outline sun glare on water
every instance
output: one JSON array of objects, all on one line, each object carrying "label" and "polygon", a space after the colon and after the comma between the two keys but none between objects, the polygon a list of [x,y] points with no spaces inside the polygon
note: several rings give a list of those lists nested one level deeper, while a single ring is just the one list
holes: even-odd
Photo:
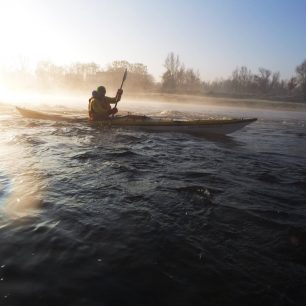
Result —
[{"label": "sun glare on water", "polygon": [[[37,212],[37,208],[40,208],[41,198],[41,193],[40,180],[25,160],[22,151],[19,147],[12,147],[4,143],[3,137],[0,138],[0,157],[1,161],[0,166],[0,209],[8,218],[18,218],[30,215]],[[14,141],[14,136],[6,135],[11,138],[7,142]]]},{"label": "sun glare on water", "polygon": [[41,203],[42,195],[42,191],[41,178],[35,169],[39,167],[39,162],[32,157],[31,150],[32,150],[31,146],[23,147],[24,139],[19,130],[12,129],[13,123],[10,115],[6,115],[7,111],[0,114],[0,220],[15,219],[35,214],[37,213]]}]

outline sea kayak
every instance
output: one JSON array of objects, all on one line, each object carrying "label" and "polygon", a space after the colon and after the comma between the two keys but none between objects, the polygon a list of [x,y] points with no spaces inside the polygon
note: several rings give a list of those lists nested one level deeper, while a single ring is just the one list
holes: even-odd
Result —
[{"label": "sea kayak", "polygon": [[219,134],[224,135],[232,133],[257,120],[256,118],[243,119],[209,119],[187,120],[177,120],[161,118],[152,118],[147,116],[137,115],[116,116],[116,117],[101,121],[90,122],[85,118],[78,118],[54,114],[49,114],[23,108],[15,107],[23,117],[40,120],[64,121],[73,122],[82,122],[96,126],[111,127],[117,127],[139,129],[144,131],[163,132],[172,132],[189,133],[197,135],[208,134]]}]

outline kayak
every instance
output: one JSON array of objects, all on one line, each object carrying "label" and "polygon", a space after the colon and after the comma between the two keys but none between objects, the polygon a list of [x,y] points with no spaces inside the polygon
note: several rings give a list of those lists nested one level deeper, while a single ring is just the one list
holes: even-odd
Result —
[{"label": "kayak", "polygon": [[54,114],[50,114],[27,109],[18,107],[16,108],[23,117],[40,120],[64,121],[77,123],[82,122],[96,126],[111,127],[120,127],[130,129],[140,129],[144,131],[161,132],[173,132],[188,133],[197,135],[210,134],[219,134],[224,135],[229,134],[241,129],[247,125],[257,120],[256,118],[243,119],[208,119],[186,120],[177,120],[161,118],[153,118],[142,115],[134,115],[118,116],[106,120],[90,122],[87,118],[78,118]]}]

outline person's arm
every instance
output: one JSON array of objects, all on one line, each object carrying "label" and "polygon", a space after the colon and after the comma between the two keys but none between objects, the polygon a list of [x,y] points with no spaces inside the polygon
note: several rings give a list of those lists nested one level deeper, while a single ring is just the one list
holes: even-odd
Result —
[{"label": "person's arm", "polygon": [[118,103],[121,99],[121,95],[122,97],[123,91],[121,87],[120,89],[118,89],[116,96],[116,100]]},{"label": "person's arm", "polygon": [[117,103],[117,97],[112,98],[110,97],[105,96],[105,101],[108,103],[113,104]]},{"label": "person's arm", "polygon": [[105,97],[106,101],[107,102],[111,104],[115,104],[121,100],[121,98],[123,91],[122,89],[118,89],[116,96],[117,97],[112,98],[108,97]]}]

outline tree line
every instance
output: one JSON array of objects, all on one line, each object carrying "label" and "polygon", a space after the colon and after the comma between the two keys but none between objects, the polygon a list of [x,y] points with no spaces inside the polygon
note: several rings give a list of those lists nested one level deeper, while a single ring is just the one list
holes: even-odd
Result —
[{"label": "tree line", "polygon": [[105,69],[103,69],[95,63],[75,63],[65,67],[55,65],[49,62],[43,62],[39,63],[35,72],[37,79],[41,88],[46,88],[54,86],[70,89],[89,90],[93,89],[102,84],[108,88],[115,89],[119,86],[124,70],[128,68],[129,74],[129,80],[126,89],[132,91],[146,91],[151,90],[154,85],[154,78],[148,73],[147,66],[140,63],[133,64],[126,61],[115,61]]},{"label": "tree line", "polygon": [[288,97],[301,96],[304,102],[306,99],[306,59],[296,67],[295,74],[291,78],[286,80],[282,79],[279,72],[274,72],[261,66],[256,74],[245,66],[237,67],[232,73],[230,77],[213,80],[208,82],[201,80],[199,72],[191,68],[186,68],[178,56],[172,52],[167,55],[164,64],[165,69],[160,82],[156,82],[153,77],[148,71],[147,66],[141,63],[130,63],[127,61],[115,61],[109,65],[104,69],[94,62],[88,63],[76,63],[66,66],[57,65],[49,61],[43,61],[38,63],[34,71],[30,72],[27,68],[26,61],[22,60],[18,69],[7,71],[2,77],[2,83],[9,83],[14,88],[17,83],[19,87],[37,89],[48,91],[62,89],[85,91],[90,91],[102,84],[109,89],[114,90],[119,86],[124,70],[129,69],[128,80],[125,85],[125,90],[132,92],[156,92],[182,94],[217,95],[228,95],[262,97]]},{"label": "tree line", "polygon": [[244,95],[265,97],[274,96],[278,97],[300,95],[304,96],[304,102],[306,95],[306,58],[301,64],[296,67],[294,76],[287,80],[281,79],[279,72],[272,72],[271,70],[261,67],[259,68],[257,73],[254,73],[245,66],[237,67],[229,78],[214,80],[210,82],[201,81],[199,73],[190,68],[186,69],[184,64],[180,60],[179,56],[170,52],[165,61],[164,66],[166,70],[162,77],[161,88],[162,92],[177,93],[208,94],[215,95],[213,94],[225,95],[229,94],[236,95]]},{"label": "tree line", "polygon": [[37,65],[34,71],[30,72],[26,69],[26,65],[20,64],[18,69],[6,71],[2,81],[5,82],[13,88],[17,85],[19,89],[28,88],[42,90],[47,92],[57,90],[65,90],[90,91],[102,84],[107,88],[112,90],[117,89],[120,84],[124,70],[128,68],[128,81],[125,85],[125,89],[132,92],[139,91],[152,91],[155,86],[155,82],[153,76],[148,73],[147,66],[141,63],[130,63],[126,61],[115,61],[109,65],[104,69],[94,62],[88,63],[75,63],[65,66],[56,65],[50,61],[40,61]]}]

